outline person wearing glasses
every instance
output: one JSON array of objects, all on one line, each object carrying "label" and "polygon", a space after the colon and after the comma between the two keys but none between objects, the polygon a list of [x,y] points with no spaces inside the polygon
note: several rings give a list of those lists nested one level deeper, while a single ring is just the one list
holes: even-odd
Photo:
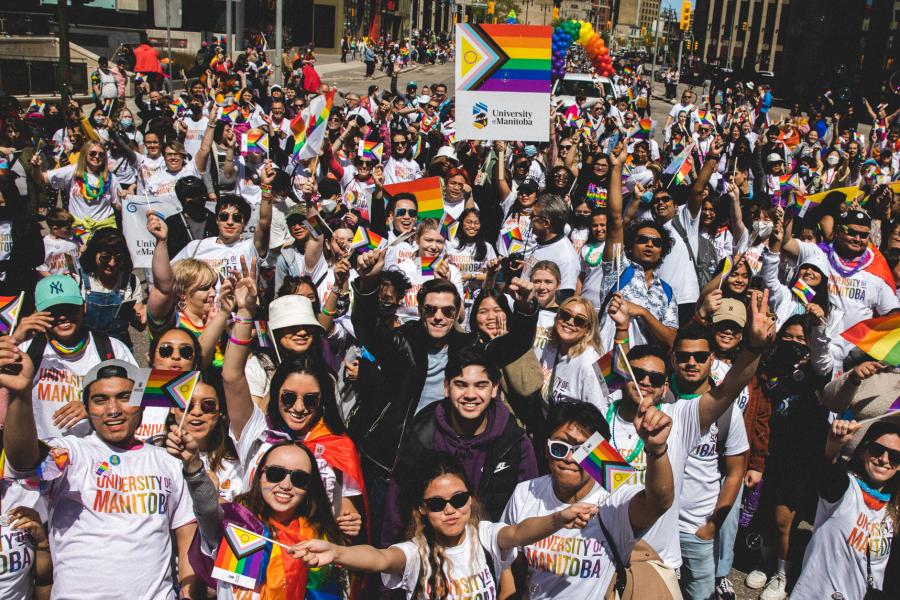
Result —
[{"label": "person wearing glasses", "polygon": [[560,274],[559,288],[557,295],[560,300],[575,294],[580,268],[580,258],[572,243],[565,233],[571,212],[569,205],[563,198],[557,195],[544,193],[540,196],[531,211],[530,218],[533,236],[537,245],[524,262],[522,277],[528,279],[534,265],[542,261],[550,261],[558,266]]},{"label": "person wearing glasses", "polygon": [[499,598],[500,575],[516,558],[516,548],[534,543],[562,529],[583,528],[597,512],[596,504],[578,503],[539,517],[528,518],[510,525],[482,520],[479,502],[465,470],[458,460],[443,453],[432,453],[422,457],[421,465],[409,483],[403,506],[409,514],[411,539],[384,549],[367,546],[342,546],[322,539],[306,541],[292,548],[291,553],[311,567],[320,567],[334,563],[355,571],[381,573],[383,585],[389,589],[402,590],[407,600],[422,598]]},{"label": "person wearing glasses", "polygon": [[134,273],[126,239],[118,229],[104,228],[96,231],[81,254],[80,261],[82,272],[81,282],[84,291],[85,305],[84,326],[92,331],[105,333],[132,347],[128,329],[130,325],[141,332],[146,326],[145,294],[142,284]]},{"label": "person wearing glasses", "polygon": [[395,129],[391,135],[391,149],[390,156],[384,165],[385,184],[390,184],[411,181],[418,179],[422,176],[421,166],[412,158],[412,147],[409,134],[402,130]]},{"label": "person wearing glasses", "polygon": [[405,529],[399,508],[404,489],[402,484],[415,469],[415,463],[430,452],[437,450],[449,453],[459,459],[481,502],[485,518],[498,520],[508,499],[517,485],[538,476],[538,466],[531,440],[517,423],[506,404],[499,399],[501,372],[483,350],[474,348],[450,357],[445,374],[445,399],[428,406],[417,414],[410,425],[411,431],[400,451],[400,461],[394,470],[394,477],[388,487],[385,518],[383,522],[380,539],[382,547],[401,541]]},{"label": "person wearing glasses", "polygon": [[581,530],[564,529],[535,543],[523,546],[516,565],[512,568],[515,590],[504,587],[504,592],[527,591],[532,600],[605,597],[612,579],[638,544],[641,550],[648,550],[647,544],[639,541],[640,536],[657,522],[673,502],[673,472],[669,448],[674,444],[671,417],[651,405],[634,414],[633,425],[647,451],[648,460],[643,486],[631,485],[616,488],[612,493],[604,488],[574,460],[573,454],[596,431],[609,438],[609,428],[598,409],[590,404],[578,402],[561,402],[553,407],[548,418],[549,437],[544,450],[550,474],[518,484],[507,505],[501,521],[515,524],[527,518],[547,515],[581,502],[600,506],[598,518],[592,520]]},{"label": "person wearing glasses", "polygon": [[[599,296],[607,305],[616,293],[627,303],[630,317],[627,334],[633,345],[652,342],[670,346],[675,336],[679,322],[677,302],[673,286],[660,275],[660,265],[673,246],[673,235],[656,221],[647,220],[631,223],[626,230],[622,210],[622,168],[627,154],[622,151],[611,158],[612,166],[607,207],[608,229],[602,259],[603,279]],[[611,320],[604,316],[602,324],[602,348],[612,347],[613,333]],[[693,276],[691,272],[680,275],[685,278]],[[622,258],[617,269],[617,256]]]},{"label": "person wearing glasses", "polygon": [[[152,148],[148,145],[147,138],[150,134],[145,134],[145,145],[148,151],[148,157],[139,156],[140,165],[138,171],[138,192],[150,196],[157,196],[174,192],[176,182],[183,177],[191,176],[200,177],[206,170],[211,149],[213,144],[216,127],[217,108],[213,108],[209,116],[208,123],[201,139],[199,148],[193,158],[188,154],[183,144],[177,141],[170,141],[162,147],[163,164],[159,165],[157,161],[148,160]],[[144,165],[147,161],[149,169],[145,170]],[[157,168],[152,168],[156,162]]]},{"label": "person wearing glasses", "polygon": [[48,186],[56,191],[65,190],[69,199],[68,210],[72,215],[76,226],[84,229],[86,238],[102,227],[116,227],[115,213],[120,207],[120,187],[118,179],[109,171],[107,153],[103,145],[99,141],[88,140],[82,146],[76,163],[47,171],[43,169],[42,157],[40,153],[32,157],[32,177],[39,186]]},{"label": "person wearing glasses", "polygon": [[[784,242],[781,249],[783,255],[797,264],[826,262],[832,266],[828,280],[829,302],[839,317],[833,331],[839,333],[859,322],[877,315],[884,315],[900,307],[900,302],[896,294],[896,283],[885,258],[875,246],[870,243],[871,218],[864,210],[850,209],[835,220],[834,240],[821,246],[793,239]],[[838,335],[831,335],[832,354],[837,364],[841,364],[853,346]]]}]

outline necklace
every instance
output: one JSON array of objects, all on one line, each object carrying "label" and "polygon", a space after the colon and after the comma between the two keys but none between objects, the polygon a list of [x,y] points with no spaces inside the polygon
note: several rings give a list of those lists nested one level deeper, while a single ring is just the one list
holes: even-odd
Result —
[{"label": "necklace", "polygon": [[867,484],[862,478],[854,475],[854,477],[859,485],[862,493],[864,503],[871,509],[875,510],[879,510],[885,506],[890,499],[890,494],[876,489]]},{"label": "necklace", "polygon": [[[602,246],[588,245],[587,250],[584,257],[585,262],[591,267],[595,267],[603,262],[603,253]],[[596,259],[591,258],[594,254],[594,252],[599,250],[599,253]]]},{"label": "necklace", "polygon": [[73,346],[68,346],[51,338],[49,341],[50,344],[57,353],[63,356],[71,356],[80,353],[86,346],[88,337],[86,336]]},{"label": "necklace", "polygon": [[[609,425],[610,429],[610,442],[617,452],[620,451],[615,440],[615,425],[618,408],[620,401],[615,401],[609,406],[605,418]],[[633,450],[628,456],[624,457],[629,464],[640,455],[644,447],[644,440],[639,437],[637,442]],[[631,465],[636,471],[640,472],[646,470],[646,466],[642,467]],[[660,405],[656,404],[657,410]]]}]

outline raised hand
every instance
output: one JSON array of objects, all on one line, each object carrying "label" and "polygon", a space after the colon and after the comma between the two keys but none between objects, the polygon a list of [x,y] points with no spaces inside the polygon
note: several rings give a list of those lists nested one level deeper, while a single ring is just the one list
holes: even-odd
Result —
[{"label": "raised hand", "polygon": [[232,276],[228,276],[222,283],[219,290],[218,301],[218,314],[227,315],[231,313],[235,306],[235,298],[234,294],[235,278]]},{"label": "raised hand", "polygon": [[1,336],[0,341],[0,388],[5,388],[18,393],[23,393],[30,389],[35,368],[27,354],[19,350],[14,339],[8,336]]},{"label": "raised hand", "polygon": [[519,277],[514,277],[507,287],[507,291],[513,295],[516,301],[527,304],[534,296],[534,287],[531,282]]},{"label": "raised hand", "polygon": [[33,313],[21,319],[12,336],[17,343],[21,343],[27,339],[33,334],[45,332],[52,328],[54,320],[50,312],[46,311],[42,311]]},{"label": "raised hand", "polygon": [[317,539],[312,539],[300,543],[292,547],[287,551],[295,558],[302,560],[310,567],[321,567],[335,562],[336,554],[333,545],[328,541]]},{"label": "raised hand", "polygon": [[599,509],[597,505],[584,502],[580,502],[565,508],[557,513],[557,518],[561,528],[576,529],[583,528],[597,513]]},{"label": "raised hand", "polygon": [[630,324],[630,303],[624,299],[620,293],[616,292],[611,299],[607,311],[610,317],[613,321],[617,329],[627,329]]},{"label": "raised hand", "polygon": [[168,229],[167,225],[163,219],[155,212],[148,212],[147,217],[147,229],[159,243],[167,240]]},{"label": "raised hand", "polygon": [[357,261],[357,271],[361,278],[374,278],[380,274],[384,266],[386,253],[386,249],[382,249],[362,254]]},{"label": "raised hand", "polygon": [[835,458],[845,444],[850,441],[861,426],[857,421],[838,420],[832,422],[826,442],[825,456],[831,458]]},{"label": "raised hand", "polygon": [[199,448],[197,443],[189,432],[182,431],[174,424],[170,426],[166,439],[165,444],[166,449],[169,454],[182,462],[184,466],[184,470],[190,473],[195,472],[204,466],[199,456]]},{"label": "raised hand", "polygon": [[644,404],[640,406],[636,414],[633,424],[639,437],[645,442],[645,449],[650,454],[655,454],[666,445],[672,426],[672,421],[670,417],[655,407],[650,399],[646,399]]},{"label": "raised hand", "polygon": [[260,186],[266,185],[270,187],[276,176],[276,171],[271,160],[266,160],[259,172],[260,182]]},{"label": "raised hand", "polygon": [[235,284],[235,300],[238,308],[247,310],[251,312],[255,312],[257,301],[257,259],[253,257],[249,269],[244,255],[240,257],[241,268],[241,277]]},{"label": "raised hand", "polygon": [[774,340],[775,334],[775,320],[774,316],[769,316],[768,312],[769,300],[769,290],[767,289],[762,292],[756,291],[751,291],[750,308],[750,315],[749,322],[750,326],[746,335],[748,348],[758,352],[761,351]]},{"label": "raised hand", "polygon": [[887,365],[878,361],[867,361],[862,363],[853,369],[848,376],[849,380],[858,385],[864,380],[875,375],[876,374],[891,369]]}]

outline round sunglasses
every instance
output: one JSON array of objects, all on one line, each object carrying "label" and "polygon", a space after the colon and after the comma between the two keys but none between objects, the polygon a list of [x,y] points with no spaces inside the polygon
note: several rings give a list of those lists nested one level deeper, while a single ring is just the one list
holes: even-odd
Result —
[{"label": "round sunglasses", "polygon": [[290,482],[293,487],[301,489],[306,489],[309,485],[311,481],[311,473],[303,470],[290,470],[284,467],[276,465],[269,465],[263,468],[263,473],[269,483],[277,484],[283,481],[285,477],[289,477]]},{"label": "round sunglasses", "polygon": [[168,343],[162,343],[157,348],[157,352],[160,357],[165,358],[169,358],[173,356],[175,349],[178,349],[179,357],[188,360],[194,359],[194,347],[188,344],[176,345]]}]

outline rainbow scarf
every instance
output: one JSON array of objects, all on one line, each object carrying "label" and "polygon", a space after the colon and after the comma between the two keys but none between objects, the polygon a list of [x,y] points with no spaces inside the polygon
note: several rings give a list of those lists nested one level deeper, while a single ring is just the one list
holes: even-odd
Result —
[{"label": "rainbow scarf", "polygon": [[99,181],[99,185],[94,185],[90,183],[90,174],[86,177],[77,175],[74,178],[76,188],[83,199],[89,204],[98,200],[109,191],[111,181],[111,177],[95,176]]},{"label": "rainbow scarf", "polygon": [[54,350],[61,356],[74,356],[84,351],[88,343],[89,336],[85,335],[75,346],[67,346],[53,339],[49,339],[49,343]]}]

